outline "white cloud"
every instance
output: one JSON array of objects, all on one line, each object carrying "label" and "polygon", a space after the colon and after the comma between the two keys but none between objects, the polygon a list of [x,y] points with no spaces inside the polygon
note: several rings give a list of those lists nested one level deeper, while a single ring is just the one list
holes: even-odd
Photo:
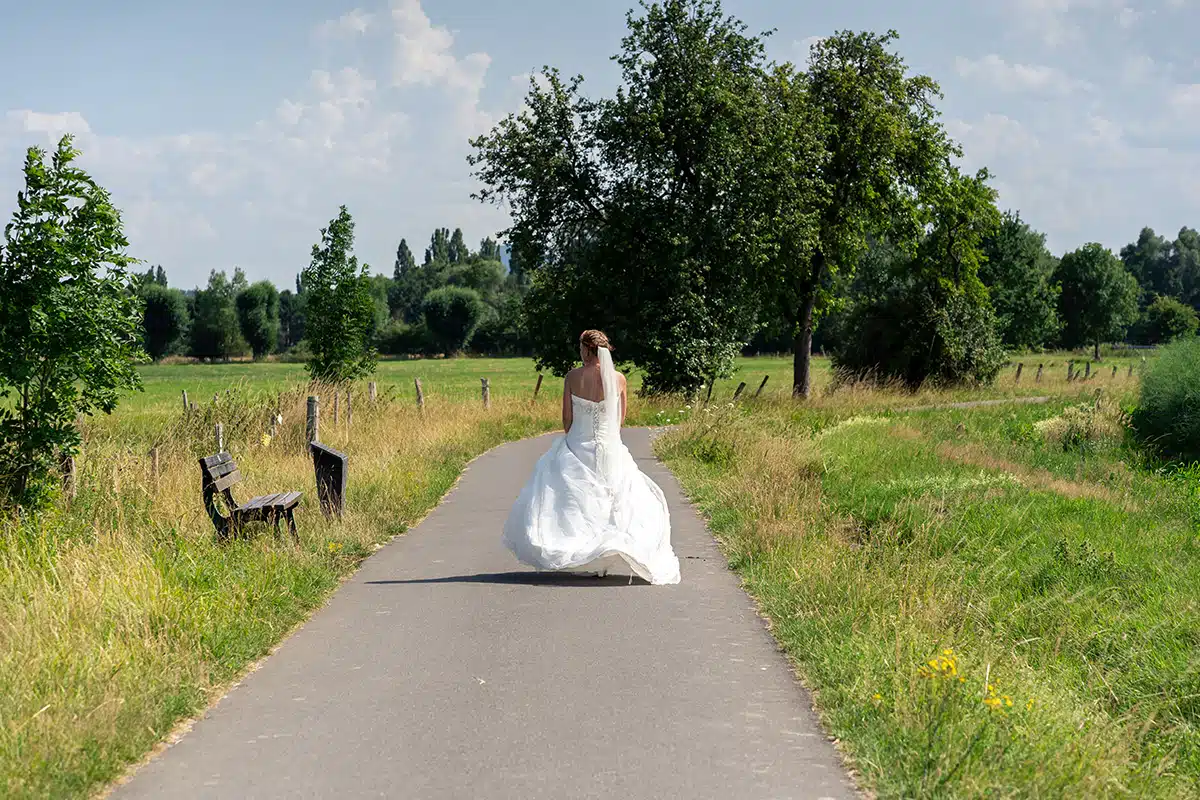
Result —
[{"label": "white cloud", "polygon": [[92,128],[80,112],[75,111],[52,113],[43,113],[30,110],[9,110],[6,115],[7,127],[21,133],[43,135],[47,138],[56,140],[67,134],[72,134],[77,136],[89,134]]},{"label": "white cloud", "polygon": [[1089,83],[1072,78],[1057,68],[1043,65],[1031,65],[1007,62],[995,53],[974,61],[963,57],[956,58],[956,68],[959,75],[965,78],[981,80],[1002,91],[1009,92],[1032,92],[1064,95],[1091,88]]},{"label": "white cloud", "polygon": [[1016,120],[1003,114],[987,113],[977,122],[972,123],[961,120],[952,120],[947,123],[947,131],[962,145],[967,157],[976,163],[986,164],[1000,156],[1027,154],[1039,146],[1038,138]]},{"label": "white cloud", "polygon": [[20,185],[20,150],[31,144],[46,144],[66,132],[78,133],[83,165],[109,190],[124,213],[132,255],[165,265],[175,285],[192,286],[207,279],[208,270],[242,265],[251,275],[271,278],[284,287],[304,264],[317,232],[345,202],[356,217],[360,258],[386,271],[400,236],[418,241],[437,225],[462,226],[470,238],[492,235],[506,224],[503,212],[469,199],[474,186],[466,171],[467,137],[490,125],[494,115],[479,104],[491,58],[485,53],[461,54],[450,31],[432,23],[416,0],[397,0],[390,15],[346,14],[328,32],[358,33],[394,23],[385,53],[365,48],[351,55],[358,66],[313,70],[291,95],[264,108],[259,122],[241,131],[214,133],[185,132],[161,136],[123,136],[95,130],[79,112],[48,113],[34,110],[0,110],[0,154],[8,165],[0,175],[0,213]]},{"label": "white cloud", "polygon": [[1124,0],[1004,0],[1013,10],[1024,27],[1038,36],[1048,45],[1053,46],[1080,40],[1082,33],[1078,17],[1083,12],[1103,12],[1120,14],[1125,7]]},{"label": "white cloud", "polygon": [[318,26],[316,32],[319,38],[339,38],[360,36],[368,32],[375,22],[375,15],[368,13],[356,8],[337,19],[325,21]]},{"label": "white cloud", "polygon": [[1193,116],[1200,122],[1200,83],[1174,86],[1169,95],[1169,102],[1172,108],[1179,114],[1185,116]]},{"label": "white cloud", "polygon": [[798,61],[802,63],[807,63],[813,47],[828,37],[823,36],[810,36],[794,42],[792,46],[792,50]]},{"label": "white cloud", "polygon": [[1141,19],[1144,14],[1129,7],[1125,7],[1118,12],[1117,19],[1119,25],[1123,28],[1131,28]]}]

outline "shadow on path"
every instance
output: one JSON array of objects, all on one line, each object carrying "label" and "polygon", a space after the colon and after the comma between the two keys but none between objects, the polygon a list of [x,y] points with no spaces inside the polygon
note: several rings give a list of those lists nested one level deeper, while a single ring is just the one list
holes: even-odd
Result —
[{"label": "shadow on path", "polygon": [[366,585],[405,585],[470,583],[524,585],[586,587],[605,587],[631,585],[649,586],[649,582],[637,576],[611,574],[601,577],[595,573],[583,573],[513,571],[515,572],[485,573],[447,576],[434,578],[424,578],[366,581]]}]

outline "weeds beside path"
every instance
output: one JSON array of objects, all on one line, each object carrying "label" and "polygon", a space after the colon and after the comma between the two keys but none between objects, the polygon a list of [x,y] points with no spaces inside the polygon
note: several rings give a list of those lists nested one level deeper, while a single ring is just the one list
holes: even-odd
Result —
[{"label": "weeds beside path", "polygon": [[768,404],[701,415],[658,440],[658,449],[711,522],[723,548],[816,696],[829,731],[843,743],[868,787],[882,797],[1196,797],[1200,785],[1200,476],[1150,473],[1130,466],[1120,438],[1106,438],[1099,422],[1075,439],[1073,417],[1093,413],[1066,396],[1040,404],[958,406],[902,415],[865,411],[866,397],[841,406],[835,396],[806,406]]}]

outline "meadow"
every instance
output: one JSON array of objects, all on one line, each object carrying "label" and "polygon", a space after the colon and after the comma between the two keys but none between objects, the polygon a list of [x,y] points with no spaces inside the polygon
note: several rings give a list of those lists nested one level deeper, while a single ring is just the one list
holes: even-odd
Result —
[{"label": "meadow", "polygon": [[713,409],[694,415],[659,441],[659,451],[703,513],[805,683],[815,691],[818,709],[866,787],[880,797],[1200,797],[1200,468],[1167,468],[1144,459],[1125,439],[1125,410],[1136,400],[1137,382],[1104,371],[1090,382],[1047,386],[1050,403],[904,411],[882,393],[851,391],[824,396],[805,406],[770,400],[752,407]]},{"label": "meadow", "polygon": [[[1035,443],[1031,426],[1102,390],[1123,399],[1137,389],[1126,362],[1114,357],[1088,382],[1066,383],[1066,355],[1029,358],[1019,384],[1012,367],[989,389],[908,393],[851,386],[832,392],[828,362],[816,360],[816,398],[802,406],[789,401],[790,358],[741,359],[733,378],[717,382],[709,405],[631,397],[630,424],[677,426],[660,448],[712,521],[733,561],[820,699],[827,722],[853,756],[867,784],[887,796],[970,794],[976,786],[1016,795],[1026,786],[1098,788],[1100,794],[1149,786],[1195,788],[1195,674],[1185,648],[1195,640],[1195,591],[1186,482],[1127,466],[1117,445],[1060,454]],[[0,785],[7,797],[87,797],[116,778],[221,693],[318,607],[364,557],[420,520],[450,488],[467,462],[492,446],[557,429],[562,385],[549,375],[535,404],[533,363],[523,358],[381,361],[374,403],[364,383],[353,386],[353,421],[331,419],[331,387],[308,386],[302,365],[278,363],[172,364],[143,367],[145,391],[128,397],[113,416],[86,420],[75,496],[37,522],[0,520]],[[962,674],[996,676],[1003,693],[1033,706],[1034,750],[1010,744],[996,767],[992,728],[977,736],[965,727],[978,708],[942,701],[947,720],[922,760],[915,754],[925,707],[913,698],[936,684],[912,676],[921,663],[952,647]],[[216,421],[245,476],[238,496],[302,489],[299,544],[263,529],[244,539],[219,544],[201,504],[197,458],[214,452]],[[313,472],[304,437],[305,397],[322,396],[321,440],[351,456],[346,518],[327,523],[317,509]],[[932,405],[1036,395],[1055,398],[1051,404],[921,411]],[[1052,744],[1069,748],[1075,772],[1044,758]],[[1036,775],[1001,770],[1037,755]],[[414,378],[422,379],[426,407],[416,408]],[[483,377],[490,380],[491,409],[479,399]],[[955,767],[966,734],[973,754]],[[737,384],[745,381],[743,403],[730,405]],[[752,398],[764,375],[772,376],[760,398]],[[283,418],[273,438],[267,435],[275,413]],[[1041,383],[1033,377],[1038,360],[1047,366]],[[181,392],[198,406],[184,415]],[[1087,778],[1092,760],[1105,768]],[[157,474],[147,453],[158,450]]]}]

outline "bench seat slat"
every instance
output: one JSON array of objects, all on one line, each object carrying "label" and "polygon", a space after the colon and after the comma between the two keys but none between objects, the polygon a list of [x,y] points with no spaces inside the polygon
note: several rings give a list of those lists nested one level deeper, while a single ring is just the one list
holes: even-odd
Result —
[{"label": "bench seat slat", "polygon": [[302,492],[289,492],[282,495],[277,500],[275,503],[286,510],[292,508],[298,505],[299,501],[302,496]]},{"label": "bench seat slat", "polygon": [[232,455],[226,452],[223,452],[215,455],[203,458],[202,462],[205,467],[210,469],[221,464],[232,462]]},{"label": "bench seat slat", "polygon": [[278,494],[271,494],[252,498],[240,507],[238,511],[248,511],[272,506],[272,502]]},{"label": "bench seat slat", "polygon": [[213,486],[215,491],[219,492],[223,492],[242,480],[240,473],[236,468],[233,471],[214,481]]},{"label": "bench seat slat", "polygon": [[302,496],[302,492],[288,492],[259,496],[251,499],[236,510],[241,513],[271,509],[287,510],[296,506]]},{"label": "bench seat slat", "polygon": [[209,474],[214,480],[239,469],[237,464],[233,460],[208,468]]}]

